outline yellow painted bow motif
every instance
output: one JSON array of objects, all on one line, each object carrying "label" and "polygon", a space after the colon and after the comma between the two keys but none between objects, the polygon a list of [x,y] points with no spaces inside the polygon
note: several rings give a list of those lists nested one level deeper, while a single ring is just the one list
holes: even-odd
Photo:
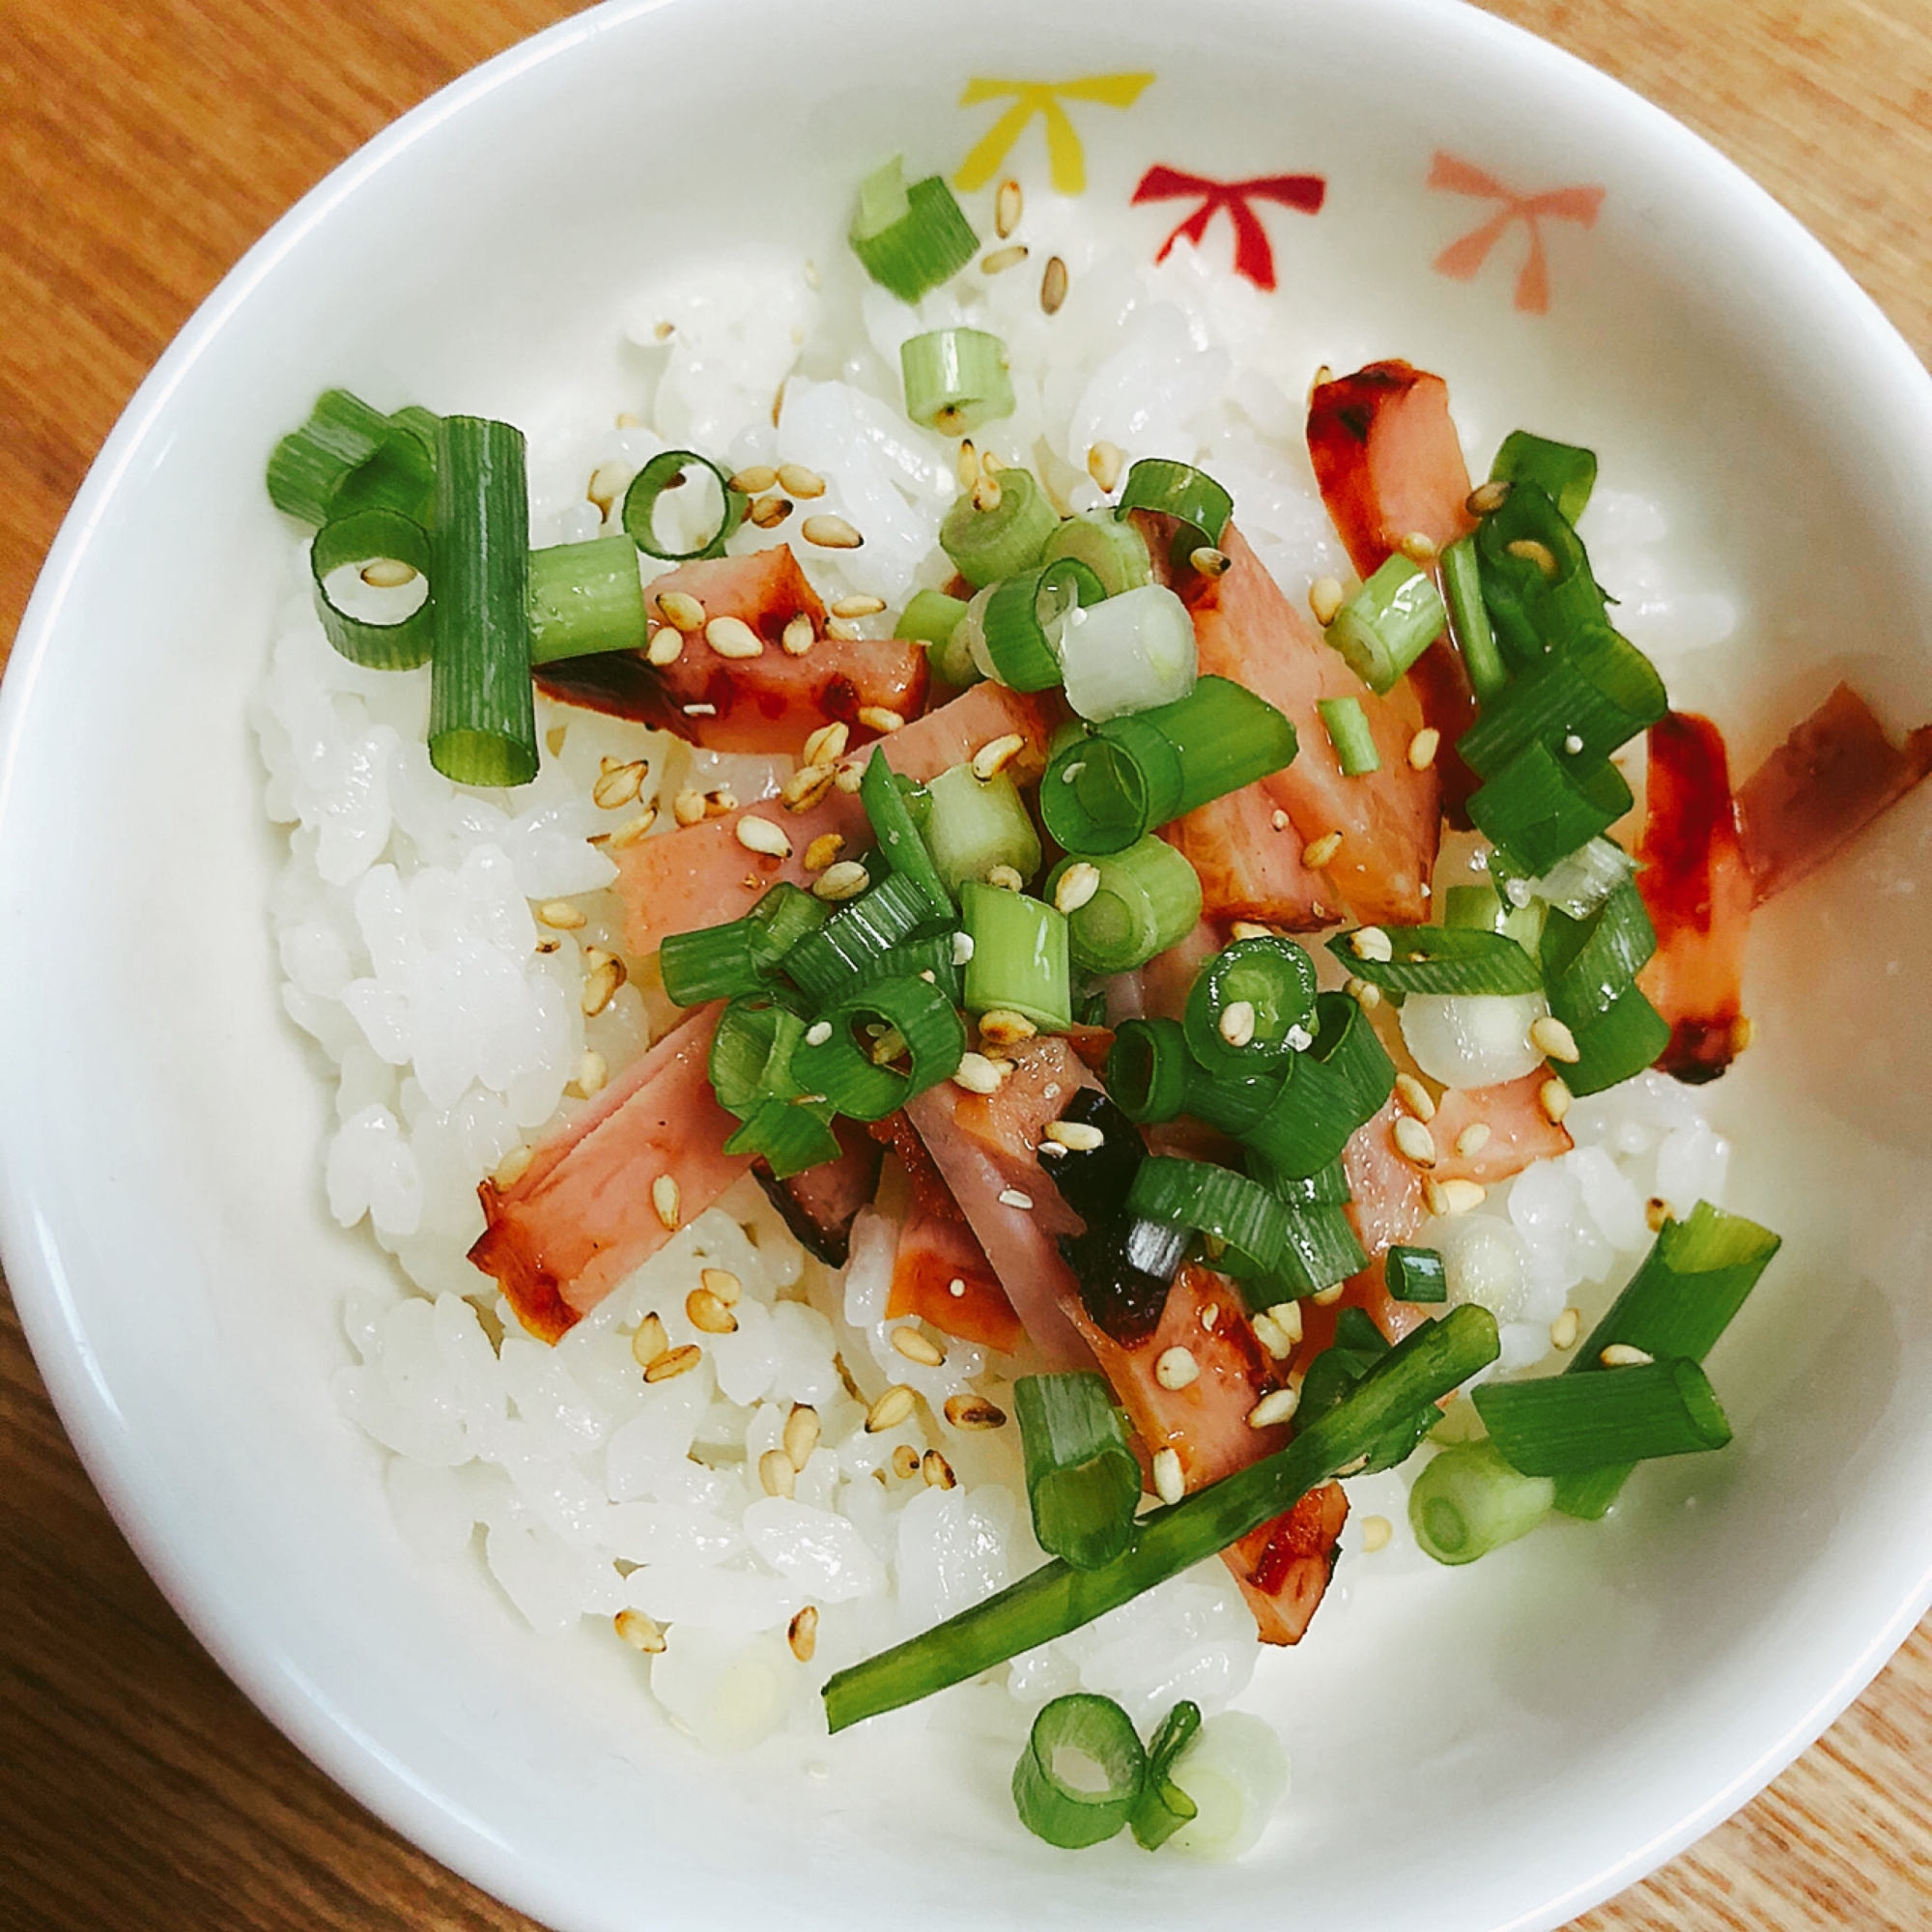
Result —
[{"label": "yellow painted bow motif", "polygon": [[1055,83],[977,78],[969,81],[960,99],[961,107],[1010,96],[1014,102],[966,156],[952,182],[960,191],[974,191],[989,183],[1018,137],[1037,115],[1044,120],[1052,187],[1062,194],[1074,195],[1083,192],[1086,185],[1084,155],[1079,137],[1062,100],[1093,102],[1124,109],[1156,78],[1151,72],[1104,74]]}]

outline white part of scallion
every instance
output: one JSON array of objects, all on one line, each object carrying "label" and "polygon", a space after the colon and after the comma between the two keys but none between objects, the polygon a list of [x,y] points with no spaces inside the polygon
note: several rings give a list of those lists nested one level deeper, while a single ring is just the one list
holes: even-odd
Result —
[{"label": "white part of scallion", "polygon": [[1199,667],[1192,620],[1182,600],[1165,586],[1149,583],[1066,613],[1058,641],[1067,700],[1077,714],[1094,723],[1178,701],[1193,693]]},{"label": "white part of scallion", "polygon": [[1228,1712],[1207,1719],[1172,1767],[1169,1776],[1197,1804],[1197,1816],[1180,1827],[1168,1842],[1170,1848],[1206,1861],[1227,1861],[1239,1858],[1254,1846],[1290,1787],[1290,1762],[1273,1726],[1250,1713]]}]

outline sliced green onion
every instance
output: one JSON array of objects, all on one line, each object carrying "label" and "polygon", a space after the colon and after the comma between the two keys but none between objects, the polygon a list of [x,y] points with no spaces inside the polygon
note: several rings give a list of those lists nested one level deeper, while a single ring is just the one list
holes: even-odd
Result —
[{"label": "sliced green onion", "polygon": [[[318,616],[332,645],[345,658],[370,668],[398,669],[415,668],[431,658],[436,615],[429,588],[433,553],[430,538],[420,526],[394,511],[374,508],[326,524],[310,546],[310,566]],[[421,602],[392,620],[383,621],[353,615],[342,609],[328,588],[327,578],[343,567],[381,559],[406,564],[423,579]]]},{"label": "sliced green onion", "polygon": [[1458,741],[1457,749],[1474,770],[1486,777],[1495,774],[1529,745],[1542,744],[1571,759],[1605,757],[1663,716],[1668,704],[1662,681],[1648,658],[1612,630],[1593,626],[1577,633],[1563,648],[1525,670]]},{"label": "sliced green onion", "polygon": [[1167,1018],[1134,1018],[1117,1028],[1107,1063],[1105,1082],[1109,1094],[1135,1123],[1166,1123],[1181,1112],[1191,1060],[1180,1023]]},{"label": "sliced green onion", "polygon": [[1277,1170],[1254,1150],[1248,1150],[1246,1156],[1249,1173],[1279,1195],[1294,1213],[1315,1206],[1346,1206],[1352,1198],[1345,1166],[1340,1158],[1305,1177],[1290,1177]]},{"label": "sliced green onion", "polygon": [[1046,1032],[1065,1032],[1071,1023],[1070,966],[1065,917],[1042,900],[971,880],[961,886],[962,922],[974,947],[965,973],[964,1005],[975,1012],[1001,1010],[1016,1012]]},{"label": "sliced green onion", "polygon": [[1174,546],[1175,562],[1185,565],[1195,548],[1219,546],[1233,512],[1233,499],[1227,491],[1210,476],[1187,464],[1165,459],[1142,459],[1132,465],[1121,492],[1116,513],[1120,517],[1136,508],[1173,517],[1181,525]]},{"label": "sliced green onion", "polygon": [[1104,594],[1098,579],[1084,564],[1072,559],[1021,571],[997,584],[982,611],[980,643],[973,654],[978,668],[1012,690],[1031,693],[1052,688],[1062,683],[1060,648],[1064,629],[1081,604],[1099,604]]},{"label": "sliced green onion", "polygon": [[426,526],[434,517],[436,465],[435,417],[427,412],[412,409],[398,412],[389,418],[389,430],[370,458],[348,472],[334,490],[330,504],[331,519],[374,508],[392,509]]},{"label": "sliced green onion", "polygon": [[1198,1815],[1199,1806],[1172,1777],[1173,1767],[1201,1729],[1203,1719],[1199,1706],[1190,1700],[1181,1700],[1164,1718],[1147,1747],[1147,1769],[1142,1797],[1131,1814],[1130,1823],[1135,1840],[1147,1851],[1156,1851],[1173,1833]]},{"label": "sliced green onion", "polygon": [[1441,596],[1429,575],[1400,552],[1391,555],[1340,609],[1324,632],[1325,640],[1377,694],[1386,694],[1443,630],[1448,617]]},{"label": "sliced green onion", "polygon": [[[632,480],[622,503],[621,523],[639,550],[661,560],[679,562],[724,555],[727,539],[742,525],[749,510],[749,497],[730,488],[728,474],[708,459],[689,450],[667,450],[650,459]],[[681,486],[694,466],[716,478],[721,505],[716,528],[693,548],[681,551],[667,548],[656,530],[655,518],[659,499],[668,491]]]},{"label": "sliced green onion", "polygon": [[1055,752],[1040,788],[1039,807],[1047,830],[1066,851],[1083,855],[1122,852],[1151,829],[1286,767],[1296,753],[1295,727],[1274,707],[1225,678],[1205,675],[1180,702],[1113,720]]},{"label": "sliced green onion", "polygon": [[1394,1065],[1357,1003],[1343,992],[1326,992],[1317,999],[1315,1038],[1311,1046],[1292,1062],[1293,1072],[1276,1102],[1262,1119],[1241,1132],[1242,1143],[1277,1171],[1291,1177],[1311,1176],[1338,1158],[1352,1133],[1385,1103],[1394,1086]]},{"label": "sliced green onion", "polygon": [[1447,927],[1500,933],[1540,958],[1539,947],[1547,909],[1545,902],[1532,896],[1523,906],[1517,906],[1500,894],[1493,879],[1481,885],[1448,887],[1442,895],[1442,923]]},{"label": "sliced green onion", "polygon": [[1443,550],[1438,560],[1441,586],[1450,619],[1451,631],[1479,706],[1491,705],[1509,683],[1511,673],[1497,645],[1483,598],[1479,557],[1474,537],[1463,537]]},{"label": "sliced green onion", "polygon": [[1318,700],[1317,709],[1345,776],[1364,775],[1380,769],[1381,761],[1371,727],[1358,699],[1351,696]]},{"label": "sliced green onion", "polygon": [[1485,607],[1503,655],[1519,669],[1537,664],[1546,652],[1562,649],[1583,630],[1607,626],[1604,596],[1593,578],[1584,548],[1547,493],[1533,482],[1515,483],[1503,506],[1483,519],[1475,535]]},{"label": "sliced green onion", "polygon": [[763,1160],[778,1180],[839,1158],[842,1150],[830,1124],[833,1110],[827,1105],[812,1106],[798,1099],[784,1100],[769,1099],[759,1103],[724,1144],[724,1151],[730,1155],[746,1154]]},{"label": "sliced green onion", "polygon": [[1291,1058],[1254,1074],[1231,1074],[1203,1067],[1189,1051],[1186,1064],[1183,1112],[1227,1135],[1238,1139],[1266,1116],[1279,1100],[1296,1063]]},{"label": "sliced green onion", "polygon": [[[1636,1273],[1569,1364],[1564,1375],[1607,1374],[1600,1359],[1605,1349],[1617,1344],[1633,1347],[1660,1361],[1678,1358],[1700,1364],[1743,1304],[1779,1246],[1781,1238],[1755,1223],[1699,1202],[1687,1221],[1667,1221]],[[1627,1463],[1560,1479],[1555,1503],[1567,1515],[1594,1520],[1603,1516],[1614,1501],[1631,1470]]]},{"label": "sliced green onion", "polygon": [[1012,1778],[1013,1798],[1021,1822],[1037,1836],[1061,1849],[1081,1849],[1113,1838],[1128,1822],[1142,1797],[1146,1772],[1145,1752],[1127,1714],[1109,1697],[1072,1692],[1049,1702],[1037,1715]]},{"label": "sliced green onion", "polygon": [[894,873],[905,876],[924,894],[930,918],[951,920],[954,909],[952,896],[932,859],[913,816],[908,793],[888,763],[883,745],[875,747],[862,777],[859,796],[886,863]]},{"label": "sliced green onion", "polygon": [[955,650],[952,643],[968,606],[966,602],[930,589],[918,591],[907,604],[895,628],[895,637],[925,642],[931,670],[948,683],[963,687],[978,681],[980,674],[968,650]]},{"label": "sliced green onion", "polygon": [[1109,598],[1153,582],[1151,554],[1144,537],[1134,523],[1119,519],[1111,508],[1103,507],[1081,512],[1061,522],[1041,552],[1042,563],[1068,556],[1085,564],[1095,573]]},{"label": "sliced green onion", "polygon": [[1187,935],[1200,921],[1203,901],[1199,875],[1181,852],[1151,834],[1122,852],[1090,860],[1064,859],[1047,877],[1042,895],[1058,904],[1063,881],[1076,865],[1090,865],[1099,876],[1092,892],[1068,914],[1070,953],[1074,965],[1098,976],[1133,971]]},{"label": "sliced green onion", "polygon": [[1490,474],[1494,481],[1536,484],[1550,497],[1563,519],[1574,526],[1590,498],[1598,471],[1597,456],[1590,449],[1548,440],[1520,429],[1508,436],[1499,448]]},{"label": "sliced green onion", "polygon": [[897,943],[857,964],[854,986],[867,984],[879,979],[918,977],[937,986],[955,1007],[963,1002],[962,969],[953,962],[953,934],[952,930],[926,931]]},{"label": "sliced green onion", "polygon": [[1368,1258],[1343,1205],[1320,1203],[1290,1211],[1281,1254],[1273,1278],[1285,1293],[1272,1296],[1276,1300],[1315,1293],[1354,1277],[1369,1265]]},{"label": "sliced green onion", "polygon": [[305,425],[280,440],[270,457],[267,472],[267,489],[273,506],[314,526],[329,521],[336,491],[351,472],[374,457],[390,432],[390,419],[347,390],[331,389],[320,395]]},{"label": "sliced green onion", "polygon": [[1382,926],[1393,952],[1390,960],[1363,955],[1354,933],[1344,933],[1329,942],[1329,951],[1352,975],[1391,992],[1444,995],[1520,995],[1540,991],[1544,982],[1539,961],[1516,942],[1500,933],[1460,925]]},{"label": "sliced green onion", "polygon": [[1094,1570],[1121,1555],[1129,1543],[1142,1488],[1140,1469],[1128,1445],[1126,1431],[1105,1378],[1094,1371],[1020,1377],[1013,1385],[1014,1410],[1021,1430],[1026,1484],[1036,1537],[1043,1550],[1081,1570]]},{"label": "sliced green onion", "polygon": [[950,437],[968,436],[986,422],[1011,414],[1014,405],[1006,346],[999,337],[976,328],[952,327],[909,337],[901,344],[900,356],[907,414],[913,420]]},{"label": "sliced green onion", "polygon": [[[918,978],[881,979],[855,989],[824,1009],[792,1055],[791,1073],[803,1092],[821,1096],[838,1112],[866,1122],[881,1119],[957,1070],[966,1043],[965,1026],[943,989]],[[879,1042],[895,1037],[904,1044],[905,1070],[877,1058]],[[853,1029],[870,1025],[881,1029],[862,1045]]]},{"label": "sliced green onion", "polygon": [[[1304,1423],[1323,1414],[1339,1403],[1388,1355],[1391,1347],[1376,1323],[1361,1307],[1347,1306],[1338,1311],[1331,1345],[1316,1356],[1304,1374],[1297,1418]],[[1361,1472],[1370,1474],[1404,1463],[1439,1418],[1433,1408],[1417,1410],[1390,1425],[1369,1451]]]},{"label": "sliced green onion", "polygon": [[1731,1440],[1731,1428],[1703,1370],[1694,1362],[1675,1358],[1621,1368],[1611,1375],[1575,1377],[1560,1375],[1485,1386],[1472,1392],[1474,1404],[1499,1454],[1526,1475],[1557,1477],[1593,1472],[1604,1467],[1721,1448]]},{"label": "sliced green onion", "polygon": [[781,960],[786,962],[794,948],[827,922],[828,909],[824,903],[790,882],[781,881],[770,888],[746,916],[727,923],[668,936],[660,948],[660,967],[668,997],[684,1007],[759,990]]},{"label": "sliced green onion", "polygon": [[940,544],[962,577],[979,589],[1038,564],[1044,545],[1060,522],[1051,502],[1028,470],[1006,468],[997,472],[998,499],[990,509],[980,509],[973,492],[963,493],[947,511],[939,531]]},{"label": "sliced green onion", "polygon": [[1287,937],[1263,936],[1235,942],[1201,964],[1186,1000],[1182,1023],[1190,1052],[1206,1070],[1218,1074],[1246,1074],[1277,1067],[1311,1040],[1317,991],[1314,962],[1304,948]]},{"label": "sliced green onion", "polygon": [[907,186],[904,183],[902,157],[896,157],[865,180],[848,242],[870,278],[910,304],[952,276],[972,259],[979,241],[944,180],[936,175]]},{"label": "sliced green onion", "polygon": [[1564,762],[1541,744],[1527,748],[1471,795],[1467,807],[1472,823],[1495,844],[1512,869],[1535,877],[1605,832],[1631,809],[1634,798],[1620,773],[1607,760]]},{"label": "sliced green onion", "polygon": [[767,1099],[790,1099],[800,1092],[790,1074],[790,1057],[803,1036],[806,1022],[791,1005],[768,994],[734,998],[718,1019],[708,1060],[708,1076],[721,1105],[742,1121]]},{"label": "sliced green onion", "polygon": [[1447,1300],[1446,1269],[1441,1254],[1435,1250],[1397,1244],[1390,1247],[1385,1253],[1385,1282],[1388,1293],[1394,1299],[1414,1304],[1440,1304]]},{"label": "sliced green onion", "polygon": [[1402,1427],[1497,1356],[1499,1346],[1494,1316],[1471,1303],[1417,1329],[1378,1361],[1337,1406],[1300,1432],[1285,1449],[1139,1520],[1131,1547],[1101,1571],[1081,1572],[1056,1560],[932,1630],[831,1677],[823,1691],[830,1728],[836,1732],[865,1719],[919,1700],[1080,1627],[1217,1552],[1292,1507],[1303,1494],[1375,1448],[1391,1427]]},{"label": "sliced green onion", "polygon": [[1193,1229],[1210,1236],[1263,1269],[1271,1268],[1279,1258],[1286,1232],[1287,1208],[1270,1190],[1244,1176],[1206,1161],[1152,1154],[1141,1163],[1126,1199],[1130,1215]]},{"label": "sliced green onion", "polygon": [[[1058,654],[1068,705],[1081,717],[1095,723],[1181,701],[1194,690],[1198,674],[1197,641],[1191,615],[1178,595],[1166,586],[1149,583],[1095,603],[1083,594],[1080,607],[1065,613],[1058,643]],[[1068,558],[1067,567],[1086,569]]]},{"label": "sliced green onion", "polygon": [[1656,1063],[1669,1042],[1671,1028],[1637,985],[1631,984],[1603,1012],[1585,1024],[1572,1027],[1578,1060],[1560,1068],[1565,1083],[1576,1095],[1587,1095],[1616,1085]]},{"label": "sliced green onion", "polygon": [[533,666],[594,654],[643,648],[647,632],[644,598],[634,541],[622,534],[532,551],[528,566],[531,630],[530,660]]},{"label": "sliced green onion", "polygon": [[429,753],[435,768],[454,782],[497,786],[522,785],[536,776],[538,761],[529,660],[527,497],[524,436],[509,424],[469,416],[448,416],[438,422],[437,512],[431,538],[434,630]]},{"label": "sliced green onion", "polygon": [[1555,1486],[1547,1478],[1521,1475],[1486,1440],[1447,1448],[1430,1462],[1410,1489],[1408,1518],[1419,1547],[1437,1562],[1447,1565],[1467,1564],[1536,1528],[1549,1515]]},{"label": "sliced green onion", "polygon": [[968,879],[985,880],[993,868],[1005,865],[1028,881],[1037,872],[1042,856],[1039,838],[1016,786],[1005,771],[986,781],[977,777],[969,763],[961,763],[940,774],[927,787],[931,805],[923,841],[943,882],[954,896]]},{"label": "sliced green onion", "polygon": [[1543,974],[1552,1014],[1572,1030],[1586,1027],[1609,1010],[1631,986],[1656,949],[1656,935],[1635,882],[1626,877],[1588,919],[1578,921],[1552,907],[1545,918],[1540,948]]},{"label": "sliced green onion", "polygon": [[876,960],[932,921],[927,892],[904,874],[889,873],[859,896],[838,907],[818,929],[795,943],[782,958],[782,969],[804,992],[815,1000],[830,1001],[872,974]]}]

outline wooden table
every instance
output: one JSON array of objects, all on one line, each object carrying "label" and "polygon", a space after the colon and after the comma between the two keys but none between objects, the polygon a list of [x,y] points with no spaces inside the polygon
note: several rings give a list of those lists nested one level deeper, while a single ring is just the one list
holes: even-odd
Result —
[{"label": "wooden table", "polygon": [[[44,551],[94,453],[146,369],[232,261],[303,190],[386,122],[471,65],[572,10],[557,0],[370,0],[315,8],[285,0],[5,0],[0,18],[0,635],[10,639]],[[0,1864],[0,1922],[14,1932],[192,1926],[199,1932],[359,1932],[529,1926],[404,1843],[327,1782],[243,1700],[188,1635],[131,1556],[81,1470],[41,1386],[9,1302],[0,1335],[6,1427],[0,1499],[0,1804],[9,1855]],[[1712,138],[1790,206],[1858,275],[1923,357],[1932,343],[1932,0],[1491,0],[1497,11],[1615,73]],[[1646,1883],[1576,1923],[1588,1932],[1924,1928],[1932,1921],[1932,1626],[1927,1623],[1841,1723],[1746,1811]]]}]

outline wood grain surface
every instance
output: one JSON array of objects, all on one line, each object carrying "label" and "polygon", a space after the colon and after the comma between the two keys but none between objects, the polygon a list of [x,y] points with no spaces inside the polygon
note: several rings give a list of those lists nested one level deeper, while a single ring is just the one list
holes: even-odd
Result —
[{"label": "wood grain surface", "polygon": [[[302,191],[391,119],[475,63],[572,10],[556,0],[369,0],[317,8],[290,0],[0,0],[0,637],[10,641],[39,564],[85,469],[143,373],[233,260]],[[227,1682],[171,1612],[112,1525],[49,1407],[9,1302],[0,1321],[0,1646],[1,1929],[12,1932],[194,1927],[200,1932],[394,1932],[426,1927],[499,1932],[529,1926],[397,1838],[322,1777]],[[1924,358],[1932,336],[1932,0],[1492,0],[1495,10],[1619,76],[1711,138],[1781,199],[1837,253]],[[1576,1932],[1784,1932],[1840,1926],[1917,1932],[1932,1924],[1932,1621],[1830,1734],[1745,1811],[1651,1879],[1577,1922]]]}]

